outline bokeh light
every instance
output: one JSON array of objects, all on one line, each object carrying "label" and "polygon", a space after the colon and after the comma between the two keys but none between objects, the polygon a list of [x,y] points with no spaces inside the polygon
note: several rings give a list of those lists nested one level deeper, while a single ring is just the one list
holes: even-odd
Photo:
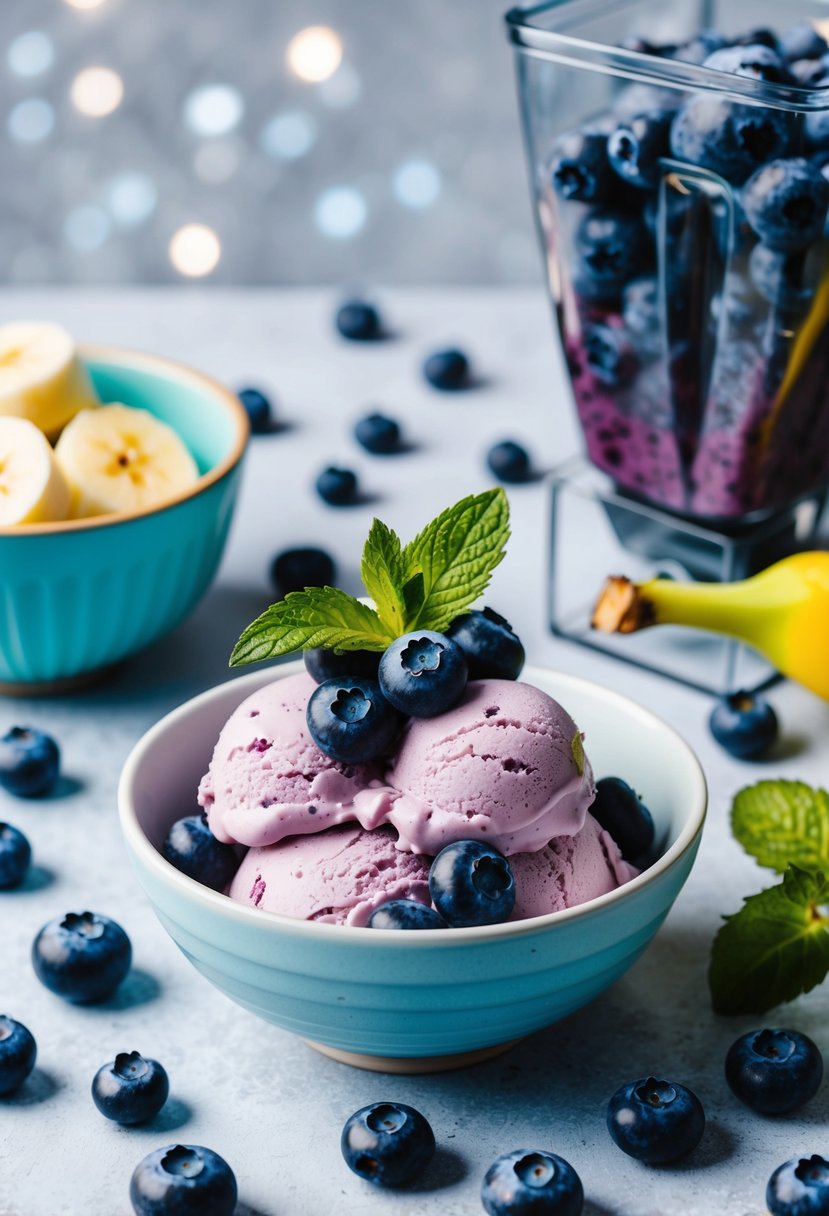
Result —
[{"label": "bokeh light", "polygon": [[286,54],[287,63],[293,73],[302,80],[311,83],[318,83],[326,80],[336,72],[342,60],[343,54],[342,42],[335,30],[325,26],[312,26],[299,31],[288,43]]},{"label": "bokeh light", "polygon": [[7,127],[10,137],[17,143],[34,143],[39,142],[49,136],[54,128],[55,116],[53,108],[46,100],[39,98],[28,98],[16,104],[7,117]]},{"label": "bokeh light", "polygon": [[79,10],[91,10],[101,6],[106,0],[65,0],[66,3],[72,7]]},{"label": "bokeh light", "polygon": [[238,125],[244,115],[244,100],[240,92],[232,86],[224,84],[212,84],[199,87],[189,94],[184,104],[184,121],[194,134],[205,137],[213,137],[227,134]]},{"label": "bokeh light", "polygon": [[301,158],[309,152],[317,138],[317,124],[311,116],[301,111],[287,111],[273,117],[262,130],[260,138],[262,149],[270,156],[278,160],[289,160]]},{"label": "bokeh light", "polygon": [[430,206],[438,197],[441,187],[441,178],[437,169],[430,161],[414,159],[401,164],[393,175],[392,186],[395,197],[403,205],[416,210]]},{"label": "bokeh light", "polygon": [[170,241],[168,250],[170,260],[174,268],[181,274],[188,277],[202,277],[212,273],[221,258],[221,244],[215,231],[206,225],[194,223],[182,226],[174,234]]},{"label": "bokeh light", "polygon": [[7,51],[7,64],[14,75],[27,78],[38,76],[50,69],[54,62],[55,54],[53,41],[42,31],[33,30],[19,34],[10,44]]},{"label": "bokeh light", "polygon": [[126,172],[111,179],[106,190],[106,200],[109,211],[116,223],[125,226],[137,225],[148,219],[155,209],[158,201],[158,192],[154,182],[148,175],[137,172]]},{"label": "bokeh light", "polygon": [[324,104],[334,109],[344,109],[354,104],[360,97],[362,90],[362,81],[356,70],[348,62],[343,62],[334,74],[318,84],[317,92]]},{"label": "bokeh light", "polygon": [[76,75],[71,85],[70,94],[73,103],[79,112],[90,117],[105,117],[118,108],[123,98],[123,83],[118,73],[107,67],[94,66],[84,69]]},{"label": "bokeh light", "polygon": [[362,229],[367,219],[367,206],[363,195],[358,191],[349,187],[332,187],[321,194],[316,203],[315,212],[316,224],[323,234],[334,239],[346,239],[351,237]]},{"label": "bokeh light", "polygon": [[108,215],[102,208],[91,205],[82,205],[69,212],[64,223],[64,234],[69,244],[79,253],[90,253],[101,247],[109,237],[111,230],[111,222]]}]

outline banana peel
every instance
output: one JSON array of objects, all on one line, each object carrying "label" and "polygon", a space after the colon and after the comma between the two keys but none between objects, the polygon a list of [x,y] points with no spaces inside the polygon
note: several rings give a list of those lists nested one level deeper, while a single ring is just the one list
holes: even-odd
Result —
[{"label": "banana peel", "polygon": [[750,578],[730,583],[685,583],[659,578],[636,584],[623,577],[610,576],[596,601],[591,623],[594,628],[607,633],[629,633],[660,624],[682,625],[722,634],[743,641],[762,653],[779,671],[829,701],[829,552],[811,551],[789,556]]}]

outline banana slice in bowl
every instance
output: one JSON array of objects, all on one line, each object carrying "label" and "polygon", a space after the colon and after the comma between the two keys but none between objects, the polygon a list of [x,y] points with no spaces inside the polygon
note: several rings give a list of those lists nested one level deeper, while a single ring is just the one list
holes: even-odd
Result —
[{"label": "banana slice in bowl", "polygon": [[69,420],[81,410],[95,407],[99,401],[86,369],[77,356],[75,342],[69,333],[59,325],[46,322],[14,322],[0,327],[0,415],[28,419],[50,439],[56,437]]},{"label": "banana slice in bowl", "polygon": [[62,432],[55,449],[55,455],[69,483],[72,497],[70,512],[71,518],[82,518],[102,514],[135,512],[156,506],[190,488],[200,476],[195,460],[174,430],[146,410],[115,403],[79,412]]},{"label": "banana slice in bowl", "polygon": [[66,520],[70,505],[70,489],[48,441],[39,429],[27,419],[14,417],[0,417],[0,527]]}]

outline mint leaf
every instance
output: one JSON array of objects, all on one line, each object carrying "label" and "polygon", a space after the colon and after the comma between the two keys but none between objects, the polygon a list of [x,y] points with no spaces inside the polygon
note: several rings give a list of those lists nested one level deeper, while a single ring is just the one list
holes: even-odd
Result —
[{"label": "mint leaf", "polygon": [[813,988],[823,980],[829,971],[829,915],[821,908],[829,899],[829,879],[821,872],[811,872],[792,865],[787,870],[781,883],[747,899],[739,912],[726,918],[713,943],[708,976],[713,1009],[719,1014],[760,1014]]},{"label": "mint leaf", "polygon": [[731,824],[734,836],[746,851],[762,865],[782,873],[790,862],[808,868],[822,868],[829,874],[829,794],[821,789],[815,789],[805,783],[785,780],[759,782],[738,792],[732,805]]},{"label": "mint leaf", "polygon": [[406,631],[407,608],[403,591],[405,579],[400,538],[376,517],[372,524],[363,549],[361,564],[361,576],[368,595],[373,599],[378,616],[394,637]]},{"label": "mint leaf", "polygon": [[504,557],[504,547],[509,536],[509,509],[505,492],[500,487],[474,496],[466,497],[440,514],[403,550],[402,559],[406,579],[420,573],[423,577],[423,602],[416,616],[407,622],[407,631],[419,628],[443,631],[457,615],[467,610],[488,585],[492,572]]},{"label": "mint leaf", "polygon": [[244,630],[231,654],[230,665],[237,666],[285,655],[297,650],[325,647],[339,652],[358,650],[383,651],[395,637],[375,611],[337,588],[322,587],[293,592],[271,606]]},{"label": "mint leaf", "polygon": [[416,619],[422,608],[425,598],[425,590],[423,574],[419,572],[406,581],[402,589],[402,596],[404,603],[408,631],[408,622]]},{"label": "mint leaf", "polygon": [[584,774],[585,756],[583,744],[583,736],[581,732],[577,730],[571,741],[571,753],[579,776]]}]

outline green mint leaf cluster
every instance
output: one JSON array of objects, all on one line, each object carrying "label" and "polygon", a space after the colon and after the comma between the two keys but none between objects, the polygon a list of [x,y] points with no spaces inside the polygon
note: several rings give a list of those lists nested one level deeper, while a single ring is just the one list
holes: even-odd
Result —
[{"label": "green mint leaf cluster", "polygon": [[417,629],[444,630],[481,595],[504,554],[509,532],[509,510],[505,492],[499,488],[464,498],[438,516],[405,548],[394,531],[375,518],[365,543],[361,564],[361,577],[374,609],[338,589],[326,587],[293,592],[274,604],[244,630],[230,656],[231,667],[279,657],[301,650],[323,647],[340,652],[358,650],[383,651],[397,636]]},{"label": "green mint leaf cluster", "polygon": [[733,803],[731,821],[735,837],[761,865],[783,874],[781,883],[745,899],[742,910],[728,917],[713,942],[709,969],[709,985],[714,1011],[723,1014],[760,1014],[821,984],[829,970],[829,794],[797,781],[762,781],[737,793]]}]

